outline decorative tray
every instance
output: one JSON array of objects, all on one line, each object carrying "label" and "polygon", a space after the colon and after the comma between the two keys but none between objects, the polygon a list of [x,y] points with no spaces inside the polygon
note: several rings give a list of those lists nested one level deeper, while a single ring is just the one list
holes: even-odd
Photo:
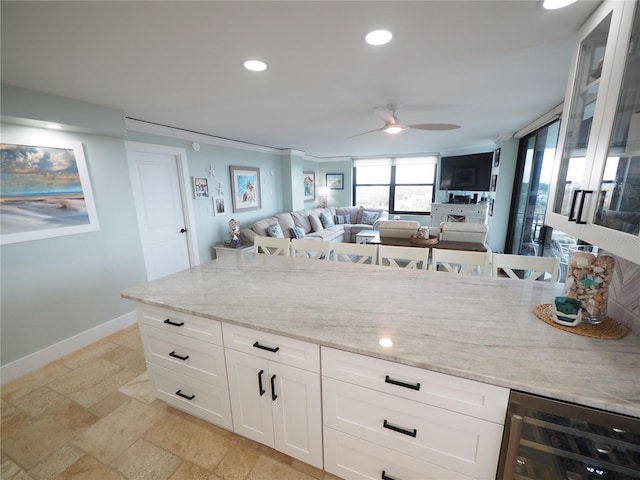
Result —
[{"label": "decorative tray", "polygon": [[438,237],[436,236],[431,236],[427,239],[418,237],[414,235],[412,235],[410,239],[410,243],[417,245],[434,245],[438,243],[439,243]]},{"label": "decorative tray", "polygon": [[551,304],[542,304],[534,307],[534,313],[537,318],[554,327],[562,330],[580,335],[596,338],[607,339],[620,339],[627,335],[629,331],[627,327],[612,317],[606,316],[605,321],[600,324],[590,324],[582,323],[574,327],[564,326],[554,322],[551,317],[550,312]]}]

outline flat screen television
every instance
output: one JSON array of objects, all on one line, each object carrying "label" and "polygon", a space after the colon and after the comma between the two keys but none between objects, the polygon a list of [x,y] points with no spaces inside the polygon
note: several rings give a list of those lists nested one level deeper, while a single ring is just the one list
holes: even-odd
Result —
[{"label": "flat screen television", "polygon": [[490,191],[490,186],[491,172],[494,153],[491,152],[473,154],[443,157],[441,158],[440,179],[439,186],[440,190],[468,191]]}]

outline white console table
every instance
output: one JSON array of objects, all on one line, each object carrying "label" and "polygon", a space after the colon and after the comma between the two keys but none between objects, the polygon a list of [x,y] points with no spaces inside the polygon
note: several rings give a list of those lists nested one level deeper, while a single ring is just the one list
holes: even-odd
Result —
[{"label": "white console table", "polygon": [[475,205],[465,204],[433,203],[431,213],[431,227],[437,227],[443,222],[459,222],[486,223],[487,214],[488,208],[488,204],[473,204]]}]

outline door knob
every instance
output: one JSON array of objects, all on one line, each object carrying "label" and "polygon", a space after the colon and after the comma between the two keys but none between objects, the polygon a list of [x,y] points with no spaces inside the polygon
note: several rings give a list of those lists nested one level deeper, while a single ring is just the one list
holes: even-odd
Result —
[{"label": "door knob", "polygon": [[185,228],[181,228],[180,232],[178,233],[186,233],[187,231]]}]

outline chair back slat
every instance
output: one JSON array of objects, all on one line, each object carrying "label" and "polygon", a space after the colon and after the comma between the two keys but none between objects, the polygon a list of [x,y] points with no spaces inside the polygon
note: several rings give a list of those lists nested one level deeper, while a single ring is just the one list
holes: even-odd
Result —
[{"label": "chair back slat", "polygon": [[[556,283],[559,279],[559,269],[560,259],[556,257],[543,257],[496,253],[493,255],[492,266],[492,273],[494,277],[498,276],[501,270],[510,278],[531,281],[545,279],[545,275],[549,274],[548,281]],[[515,271],[522,271],[524,276],[519,276]]]},{"label": "chair back slat", "polygon": [[334,261],[363,264],[368,263],[373,265],[377,264],[377,258],[378,246],[373,244],[356,244],[352,243],[336,242],[334,246],[334,250],[333,255]]},{"label": "chair back slat", "polygon": [[489,262],[491,254],[488,252],[464,251],[460,250],[453,250],[434,248],[432,251],[432,269],[437,271],[439,266],[443,271],[461,274],[473,274],[485,276],[489,275]]},{"label": "chair back slat", "polygon": [[415,269],[427,269],[428,263],[429,248],[417,247],[392,246],[388,245],[378,245],[378,264],[388,266]]},{"label": "chair back slat", "polygon": [[330,255],[331,244],[327,241],[320,240],[304,239],[306,238],[298,239],[291,239],[291,254],[294,256],[304,257],[310,259],[314,259],[327,260]]},{"label": "chair back slat", "polygon": [[290,243],[288,238],[281,238],[262,236],[256,236],[254,239],[254,253],[257,253],[269,255],[277,255],[290,256]]}]

